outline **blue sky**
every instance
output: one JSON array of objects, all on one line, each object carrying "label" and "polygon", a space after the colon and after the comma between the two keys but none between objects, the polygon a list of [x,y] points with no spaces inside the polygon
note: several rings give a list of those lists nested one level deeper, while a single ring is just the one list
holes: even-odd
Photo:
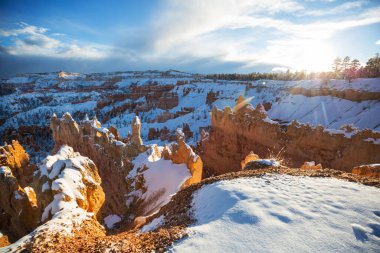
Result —
[{"label": "blue sky", "polygon": [[348,55],[359,60],[363,63],[380,51],[380,1],[360,0],[343,1],[335,0],[195,0],[179,1],[175,0],[103,1],[94,0],[90,1],[8,1],[0,0],[0,76],[7,76],[25,72],[42,72],[63,70],[81,72],[96,72],[126,70],[167,69],[176,69],[190,72],[207,73],[269,71],[288,68],[296,70],[328,70],[334,57]]}]

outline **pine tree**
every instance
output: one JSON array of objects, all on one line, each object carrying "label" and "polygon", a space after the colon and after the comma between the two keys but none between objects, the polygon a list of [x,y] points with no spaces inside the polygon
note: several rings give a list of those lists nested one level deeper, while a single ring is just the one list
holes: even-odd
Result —
[{"label": "pine tree", "polygon": [[339,78],[341,73],[342,67],[342,59],[339,57],[337,57],[334,61],[332,65],[332,69],[335,74],[335,77],[338,78]]}]

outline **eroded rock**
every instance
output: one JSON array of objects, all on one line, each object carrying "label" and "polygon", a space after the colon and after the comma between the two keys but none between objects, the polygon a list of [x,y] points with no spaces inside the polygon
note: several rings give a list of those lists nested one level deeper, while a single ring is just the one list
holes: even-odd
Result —
[{"label": "eroded rock", "polygon": [[263,106],[259,104],[255,109],[240,96],[233,111],[228,106],[222,111],[214,107],[212,111],[212,118],[210,136],[201,141],[202,157],[205,167],[209,168],[216,174],[220,174],[240,170],[242,160],[252,151],[261,157],[268,157],[273,153],[282,153],[290,166],[299,167],[306,161],[314,161],[325,167],[348,171],[354,166],[365,164],[380,163],[380,143],[380,133],[368,129],[348,131],[344,130],[331,130],[325,129],[321,126],[314,127],[307,124],[301,124],[295,121],[287,125],[282,125],[268,118],[267,114]]},{"label": "eroded rock", "polygon": [[367,165],[363,165],[356,167],[352,169],[352,174],[368,177],[376,178],[380,178],[380,164],[369,164]]}]

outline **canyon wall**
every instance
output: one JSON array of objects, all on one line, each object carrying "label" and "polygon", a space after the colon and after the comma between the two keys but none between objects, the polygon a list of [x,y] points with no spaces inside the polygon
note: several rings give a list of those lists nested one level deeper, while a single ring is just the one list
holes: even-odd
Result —
[{"label": "canyon wall", "polygon": [[313,127],[307,124],[300,124],[296,120],[287,125],[282,125],[269,119],[265,110],[260,103],[255,109],[249,104],[244,103],[244,98],[240,96],[233,112],[228,106],[223,111],[214,107],[212,111],[212,125],[210,134],[203,138],[200,144],[202,151],[202,159],[206,168],[217,174],[241,170],[241,161],[252,151],[262,157],[269,157],[280,153],[289,166],[299,167],[306,161],[315,161],[323,166],[339,170],[350,171],[353,167],[365,164],[371,164],[380,162],[380,133],[366,129],[360,131],[347,126],[340,130],[329,130],[319,126]]}]

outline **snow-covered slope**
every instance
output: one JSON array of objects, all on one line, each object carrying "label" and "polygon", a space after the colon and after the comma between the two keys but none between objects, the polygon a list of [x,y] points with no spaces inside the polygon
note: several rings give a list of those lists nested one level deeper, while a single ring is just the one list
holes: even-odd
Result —
[{"label": "snow-covered slope", "polygon": [[243,178],[217,182],[203,187],[193,194],[193,210],[197,223],[188,229],[190,236],[178,242],[169,250],[173,252],[339,252],[378,252],[380,246],[380,189],[341,180],[330,178],[297,177],[284,175],[269,175],[258,178]]},{"label": "snow-covered slope", "polygon": [[142,153],[133,160],[134,167],[128,175],[127,180],[131,180],[131,186],[134,190],[127,196],[127,205],[128,207],[135,201],[139,199],[143,201],[144,207],[143,213],[139,215],[149,215],[157,211],[162,206],[168,203],[173,195],[177,193],[183,184],[191,175],[186,165],[187,164],[175,164],[170,160],[165,160],[161,155],[163,147],[155,145],[152,145],[148,151]]}]

